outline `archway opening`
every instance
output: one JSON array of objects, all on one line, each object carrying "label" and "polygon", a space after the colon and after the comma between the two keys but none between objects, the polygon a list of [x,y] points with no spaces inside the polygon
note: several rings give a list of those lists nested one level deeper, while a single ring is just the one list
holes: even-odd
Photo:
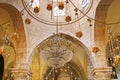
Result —
[{"label": "archway opening", "polygon": [[[109,25],[108,26],[114,36],[115,41],[112,42],[114,43],[109,43],[108,41],[107,51],[107,55],[109,67],[110,65],[112,68],[112,77],[111,75],[112,79],[118,79],[119,80],[120,78],[120,66],[116,64],[118,63],[115,61],[115,57],[120,55],[119,50],[119,48],[117,51],[117,47],[115,51],[115,56],[111,55],[113,53],[109,51],[113,49],[109,49],[112,47],[115,48],[115,46],[116,46],[120,47],[119,42],[120,42],[119,38],[120,34],[120,26],[119,28],[120,24],[119,21],[120,23],[120,10],[119,12],[120,5],[117,3],[120,3],[120,1],[118,0],[113,0],[112,4],[109,6],[107,13],[106,19],[106,23],[111,24]],[[109,36],[109,34],[107,30],[106,31],[106,36]],[[109,38],[109,37],[107,37],[107,41],[111,40]],[[110,45],[115,45],[113,46]]]},{"label": "archway opening", "polygon": [[[72,60],[71,60],[69,65],[73,67],[70,68],[74,70],[72,71],[75,72],[75,73],[80,75],[76,78],[80,79],[79,78],[83,79],[81,80],[86,80],[88,79],[87,75],[88,77],[88,62],[91,63],[92,66],[92,64],[91,61],[88,61],[90,57],[89,56],[89,50],[78,40],[68,35],[62,33],[56,34],[54,35],[49,37],[43,41],[39,44],[38,45],[34,50],[32,54],[35,54],[31,57],[34,57],[28,60],[32,60],[30,67],[32,74],[32,79],[44,79],[47,74],[50,70],[51,67],[49,66],[41,56],[41,44],[42,44],[51,38],[57,35],[63,36],[62,37],[63,39],[70,40],[73,44],[74,45],[70,46],[74,48],[74,52]],[[78,68],[74,66],[77,65],[78,67]],[[72,46],[75,45],[75,47]],[[47,42],[46,45],[48,44]]]},{"label": "archway opening", "polygon": [[[95,41],[100,41],[104,44],[105,48],[104,47],[105,52],[106,62],[110,68],[111,67],[112,67],[112,73],[111,78],[114,79],[118,79],[116,78],[120,76],[116,76],[119,74],[115,72],[117,71],[119,72],[119,68],[111,66],[113,64],[110,63],[114,60],[110,59],[111,55],[108,53],[111,53],[110,50],[111,45],[109,44],[108,44],[110,40],[108,38],[109,34],[108,36],[108,29],[112,29],[110,30],[113,31],[114,34],[115,32],[114,37],[119,36],[120,33],[119,32],[120,28],[116,26],[118,26],[120,25],[116,23],[119,22],[120,22],[119,17],[120,19],[119,15],[120,17],[119,13],[120,15],[119,8],[120,8],[119,4],[119,0],[101,0],[101,1],[98,6],[96,11],[96,15],[95,20],[96,18],[95,27]],[[117,68],[118,70],[116,70]]]},{"label": "archway opening", "polygon": [[0,38],[0,50],[2,55],[4,59],[4,70],[3,79],[5,80],[9,79],[12,80],[11,73],[11,69],[17,66],[18,65],[15,65],[19,63],[20,65],[20,60],[18,59],[20,59],[18,55],[21,55],[19,54],[20,52],[22,56],[22,53],[26,53],[26,42],[24,29],[22,20],[20,12],[14,7],[12,5],[4,3],[0,3],[0,15],[1,13],[0,18],[1,16],[0,21],[0,35],[1,33]]}]

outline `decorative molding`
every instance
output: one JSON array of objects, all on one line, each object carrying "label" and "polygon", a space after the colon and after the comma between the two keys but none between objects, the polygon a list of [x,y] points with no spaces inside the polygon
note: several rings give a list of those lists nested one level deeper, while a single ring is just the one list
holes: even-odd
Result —
[{"label": "decorative molding", "polygon": [[11,69],[11,71],[12,75],[10,76],[12,76],[14,80],[30,80],[31,74],[31,72],[27,69],[18,69],[15,68]]},{"label": "decorative molding", "polygon": [[92,73],[95,78],[95,80],[111,80],[112,67],[111,69],[111,67],[108,67],[104,68],[95,68],[92,72]]}]

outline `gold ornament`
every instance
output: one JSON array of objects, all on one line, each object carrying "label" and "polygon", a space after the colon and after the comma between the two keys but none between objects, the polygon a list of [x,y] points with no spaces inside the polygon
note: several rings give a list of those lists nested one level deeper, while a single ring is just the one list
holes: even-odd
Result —
[{"label": "gold ornament", "polygon": [[120,65],[120,58],[118,57],[114,57],[114,61],[116,65]]},{"label": "gold ornament", "polygon": [[30,24],[31,22],[32,21],[28,18],[26,18],[25,21],[26,24]]},{"label": "gold ornament", "polygon": [[47,5],[47,10],[52,10],[52,5],[53,4],[49,3]]},{"label": "gold ornament", "polygon": [[60,9],[64,9],[64,3],[63,2],[59,2],[58,8]]},{"label": "gold ornament", "polygon": [[77,32],[76,33],[76,37],[81,38],[83,34],[82,33],[81,31]]},{"label": "gold ornament", "polygon": [[34,12],[37,13],[39,12],[39,7],[37,5],[34,9]]},{"label": "gold ornament", "polygon": [[66,17],[65,21],[68,22],[72,21],[71,20],[71,16],[66,16]]},{"label": "gold ornament", "polygon": [[99,48],[97,47],[93,47],[92,50],[93,53],[97,53],[99,50]]}]

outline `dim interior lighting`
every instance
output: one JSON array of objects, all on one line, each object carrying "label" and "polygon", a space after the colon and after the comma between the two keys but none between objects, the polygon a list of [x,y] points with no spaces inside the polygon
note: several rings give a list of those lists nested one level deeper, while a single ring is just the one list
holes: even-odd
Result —
[{"label": "dim interior lighting", "polygon": [[108,29],[108,46],[109,44],[108,49],[108,56],[112,62],[113,59],[113,64],[117,66],[120,65],[120,36],[115,36],[115,35],[111,29]]}]

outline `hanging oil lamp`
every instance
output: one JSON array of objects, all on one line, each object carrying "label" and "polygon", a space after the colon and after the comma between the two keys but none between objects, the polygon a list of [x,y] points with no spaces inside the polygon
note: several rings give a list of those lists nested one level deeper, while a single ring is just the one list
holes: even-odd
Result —
[{"label": "hanging oil lamp", "polygon": [[81,33],[83,32],[79,31],[77,32],[76,33],[76,37],[81,38],[83,34]]},{"label": "hanging oil lamp", "polygon": [[34,13],[38,13],[39,11],[39,7],[37,6],[35,7],[34,8]]},{"label": "hanging oil lamp", "polygon": [[65,20],[66,22],[70,22],[71,20],[71,16],[66,16]]},{"label": "hanging oil lamp", "polygon": [[64,10],[64,3],[63,2],[59,2],[58,8],[62,10],[63,8]]},{"label": "hanging oil lamp", "polygon": [[49,3],[47,5],[47,10],[50,10],[48,11],[52,10],[52,5],[53,4]]},{"label": "hanging oil lamp", "polygon": [[120,57],[116,56],[115,58],[114,56],[114,61],[116,65],[120,65]]},{"label": "hanging oil lamp", "polygon": [[93,53],[97,53],[99,50],[99,48],[97,47],[93,47],[92,50]]},{"label": "hanging oil lamp", "polygon": [[31,22],[32,21],[28,18],[26,18],[25,21],[26,24],[30,24]]}]

